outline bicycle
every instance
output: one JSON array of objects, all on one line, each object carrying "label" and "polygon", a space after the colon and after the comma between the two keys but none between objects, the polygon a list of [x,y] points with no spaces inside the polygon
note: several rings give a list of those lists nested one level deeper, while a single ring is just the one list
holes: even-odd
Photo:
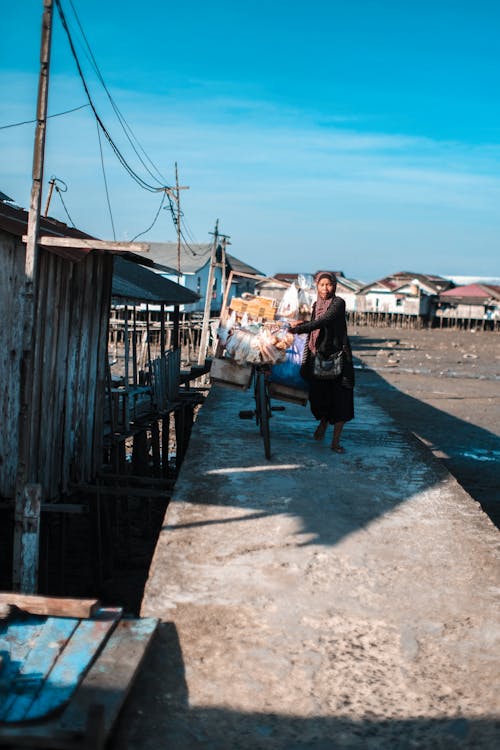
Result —
[{"label": "bicycle", "polygon": [[271,369],[271,365],[255,365],[253,373],[254,387],[255,410],[239,411],[239,417],[243,419],[250,419],[255,418],[258,427],[263,440],[265,457],[269,460],[271,456],[270,427],[269,422],[273,411],[285,411],[285,406],[272,406],[268,386]]}]

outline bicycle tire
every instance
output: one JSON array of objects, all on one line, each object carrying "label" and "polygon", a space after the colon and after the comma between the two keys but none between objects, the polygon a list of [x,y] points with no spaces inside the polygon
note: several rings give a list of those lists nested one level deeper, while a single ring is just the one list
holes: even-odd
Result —
[{"label": "bicycle tire", "polygon": [[267,459],[271,459],[270,434],[269,420],[270,412],[270,402],[265,379],[263,373],[259,373],[257,379],[256,398],[257,416],[259,423],[260,432],[263,439],[265,456]]}]

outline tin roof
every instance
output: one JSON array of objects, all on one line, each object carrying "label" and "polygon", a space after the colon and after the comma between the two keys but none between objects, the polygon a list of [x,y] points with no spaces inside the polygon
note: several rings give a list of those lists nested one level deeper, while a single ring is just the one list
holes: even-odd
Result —
[{"label": "tin roof", "polygon": [[[180,248],[180,270],[182,274],[194,274],[206,265],[210,260],[212,247],[212,243],[197,243],[189,244],[181,243]],[[150,246],[149,256],[154,262],[163,264],[178,269],[178,246],[176,242],[168,242],[160,243],[152,242]],[[229,270],[246,273],[264,276],[261,272],[243,261],[226,252],[226,262]]]},{"label": "tin roof", "polygon": [[[211,243],[198,244],[200,243],[188,245],[181,243],[180,250],[180,267],[181,273],[188,274],[193,274],[207,264],[210,261]],[[176,242],[152,242],[150,245],[150,258],[155,262],[178,269],[178,247]]]},{"label": "tin roof", "polygon": [[486,299],[491,298],[500,299],[500,286],[475,283],[454,288],[441,293],[440,297],[451,298],[459,298],[463,299],[476,298],[481,298]]},{"label": "tin roof", "polygon": [[400,271],[368,284],[364,285],[360,291],[364,294],[372,290],[383,289],[390,291],[396,290],[411,282],[416,281],[421,285],[426,286],[432,293],[437,294],[448,288],[452,285],[451,281],[440,276],[429,274],[423,274],[410,271]]},{"label": "tin roof", "polygon": [[193,303],[200,299],[198,294],[148,269],[117,255],[114,260],[112,294],[113,298],[122,301],[127,301],[131,303],[142,302],[156,304],[165,304],[172,305]]}]

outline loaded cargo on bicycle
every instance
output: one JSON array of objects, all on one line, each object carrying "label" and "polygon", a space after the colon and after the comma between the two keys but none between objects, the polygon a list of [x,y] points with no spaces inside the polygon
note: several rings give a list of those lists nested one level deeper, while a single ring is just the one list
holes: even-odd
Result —
[{"label": "loaded cargo on bicycle", "polygon": [[303,405],[307,404],[307,385],[302,379],[299,372],[303,349],[304,337],[290,334],[287,328],[299,321],[299,296],[296,284],[292,284],[280,303],[273,299],[249,294],[232,298],[227,308],[222,310],[219,328],[217,332],[218,340],[216,357],[212,362],[210,374],[212,382],[244,390],[250,386],[253,369],[256,365],[270,365],[269,382],[270,395],[279,400],[284,400]]}]

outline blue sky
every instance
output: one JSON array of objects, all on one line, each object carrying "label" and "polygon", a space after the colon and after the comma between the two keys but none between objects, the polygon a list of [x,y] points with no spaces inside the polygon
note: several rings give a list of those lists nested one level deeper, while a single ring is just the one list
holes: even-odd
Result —
[{"label": "blue sky", "polygon": [[[333,268],[367,282],[396,270],[500,277],[500,44],[500,3],[487,0],[413,0],[276,2],[192,2],[170,5],[153,2],[61,0],[99,115],[133,168],[144,178],[152,182],[126,139],[89,63],[72,10],[74,6],[108,89],[143,149],[169,185],[174,183],[174,163],[178,161],[181,184],[190,186],[182,195],[186,236],[197,242],[209,241],[217,218],[222,231],[230,235],[234,254],[267,274]],[[49,120],[43,201],[53,174],[69,186],[62,198],[76,226],[102,238],[114,238],[103,181],[97,126],[89,107]],[[1,12],[4,42],[0,51],[0,126],[31,119],[35,116],[42,0],[4,3]],[[116,239],[132,239],[153,223],[162,195],[139,189],[103,142],[103,155]],[[29,206],[34,125],[0,129],[0,188],[22,206]],[[55,114],[87,103],[59,18],[55,12],[49,112]],[[141,240],[175,240],[175,230],[168,211],[161,211],[153,228]],[[53,196],[50,214],[68,221],[58,194]]]}]

